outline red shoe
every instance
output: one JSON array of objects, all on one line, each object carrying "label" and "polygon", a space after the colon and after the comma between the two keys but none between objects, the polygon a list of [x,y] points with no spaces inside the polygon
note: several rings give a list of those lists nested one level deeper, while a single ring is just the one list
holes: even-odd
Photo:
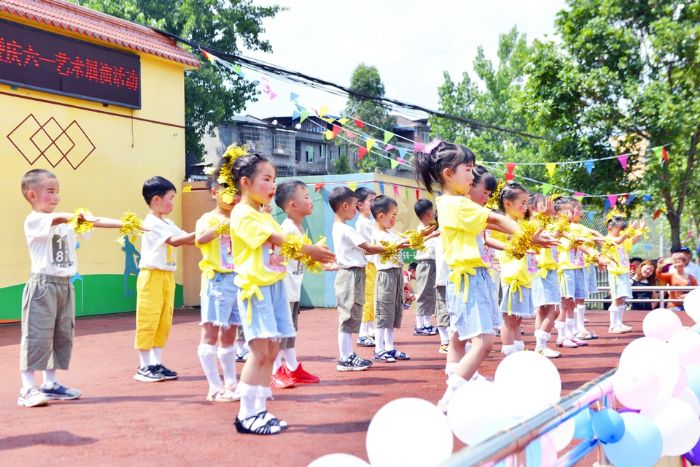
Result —
[{"label": "red shoe", "polygon": [[287,370],[285,365],[283,364],[276,373],[272,375],[270,383],[270,387],[280,389],[292,388],[295,387],[295,383],[290,374]]},{"label": "red shoe", "polygon": [[298,363],[296,370],[292,371],[285,367],[286,372],[296,384],[314,384],[320,382],[320,378],[316,376],[311,374],[304,370],[301,363]]}]

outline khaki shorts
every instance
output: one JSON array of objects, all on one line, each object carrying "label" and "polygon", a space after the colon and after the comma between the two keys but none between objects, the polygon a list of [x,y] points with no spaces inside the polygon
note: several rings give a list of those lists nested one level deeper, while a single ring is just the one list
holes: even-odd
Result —
[{"label": "khaki shorts", "polygon": [[75,307],[74,302],[74,289],[68,277],[59,277],[42,274],[32,274],[23,291],[20,357],[20,370],[50,370],[55,369],[68,370],[73,345]]},{"label": "khaki shorts", "polygon": [[446,286],[435,286],[436,294],[436,325],[439,327],[443,327],[447,328],[450,324],[449,312],[447,304],[447,297]]},{"label": "khaki shorts", "polygon": [[435,280],[436,274],[436,265],[435,260],[428,259],[426,260],[418,260],[416,271],[416,316],[431,316],[435,314],[436,308]]},{"label": "khaki shorts", "polygon": [[385,270],[378,270],[375,289],[375,328],[400,328],[402,320],[403,310],[403,276],[401,268],[393,268]]},{"label": "khaki shorts", "polygon": [[342,268],[337,273],[335,281],[335,289],[337,300],[337,305],[339,320],[339,331],[346,333],[358,333],[360,329],[365,293],[365,281],[366,279],[364,267]]},{"label": "khaki shorts", "polygon": [[[292,319],[295,331],[298,331],[298,319],[300,307],[300,302],[289,302],[289,306]],[[286,338],[282,338],[280,344],[280,349],[291,349],[295,348],[295,337],[288,337]]]}]

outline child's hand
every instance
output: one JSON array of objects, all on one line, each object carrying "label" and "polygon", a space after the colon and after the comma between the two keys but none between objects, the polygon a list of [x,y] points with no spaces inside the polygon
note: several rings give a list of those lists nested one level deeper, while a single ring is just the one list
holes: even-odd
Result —
[{"label": "child's hand", "polygon": [[533,237],[533,243],[540,246],[549,247],[559,245],[560,243],[558,240],[549,234],[543,231],[538,231]]},{"label": "child's hand", "polygon": [[437,229],[437,226],[433,224],[432,224],[421,230],[420,229],[420,233],[422,237],[426,237],[432,233]]},{"label": "child's hand", "polygon": [[337,271],[340,269],[338,264],[334,262],[333,263],[329,263],[325,264],[324,263],[323,270],[326,271],[330,272]]},{"label": "child's hand", "polygon": [[318,246],[314,245],[305,245],[306,253],[313,259],[322,263],[331,263],[335,262],[336,258],[335,254],[330,251],[327,247]]},{"label": "child's hand", "polygon": [[410,242],[409,240],[405,240],[397,245],[398,249],[400,250],[406,248],[407,248],[410,246]]}]

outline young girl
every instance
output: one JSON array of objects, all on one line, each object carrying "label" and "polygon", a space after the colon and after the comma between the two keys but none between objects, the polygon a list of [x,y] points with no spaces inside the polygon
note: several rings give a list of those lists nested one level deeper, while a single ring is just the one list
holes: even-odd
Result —
[{"label": "young girl", "polygon": [[[442,410],[446,410],[452,394],[472,377],[492,347],[494,336],[493,310],[497,308],[488,284],[491,280],[478,248],[477,237],[487,226],[511,234],[520,233],[520,228],[514,221],[480,206],[467,198],[473,179],[474,154],[466,147],[447,143],[440,143],[429,153],[416,154],[415,164],[416,178],[432,193],[434,184],[439,184],[445,194],[436,198],[436,204],[441,226],[444,257],[451,271],[447,291],[451,326],[455,329],[459,341],[472,340],[472,347],[459,362],[448,377],[446,392],[438,403]],[[538,233],[533,240],[546,245],[552,244],[549,238]]]},{"label": "young girl", "polygon": [[234,425],[239,433],[267,435],[276,434],[287,427],[287,423],[278,419],[266,411],[266,399],[272,395],[269,386],[273,364],[279,349],[279,338],[294,337],[295,333],[282,280],[286,273],[284,262],[275,248],[285,246],[285,250],[308,255],[314,260],[326,263],[333,262],[336,256],[326,249],[318,246],[304,245],[299,248],[300,241],[282,233],[281,228],[270,214],[262,211],[263,207],[270,204],[275,194],[275,168],[266,158],[258,154],[251,154],[236,158],[231,167],[231,172],[236,191],[241,194],[241,200],[234,208],[231,215],[231,233],[234,261],[237,273],[235,284],[239,287],[238,304],[245,336],[250,348],[250,356],[242,369],[238,391],[241,398],[240,409]]}]

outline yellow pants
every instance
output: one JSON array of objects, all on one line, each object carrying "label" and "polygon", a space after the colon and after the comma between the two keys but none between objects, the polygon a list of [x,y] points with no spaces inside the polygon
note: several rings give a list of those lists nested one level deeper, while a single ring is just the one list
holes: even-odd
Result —
[{"label": "yellow pants", "polygon": [[373,322],[375,319],[375,285],[377,273],[376,266],[371,262],[366,265],[365,297],[365,302],[363,306],[362,322]]},{"label": "yellow pants", "polygon": [[175,281],[173,272],[153,269],[142,269],[139,273],[137,281],[136,328],[135,349],[140,350],[149,350],[153,348],[163,348],[167,342],[172,324],[173,311],[174,307]]}]

